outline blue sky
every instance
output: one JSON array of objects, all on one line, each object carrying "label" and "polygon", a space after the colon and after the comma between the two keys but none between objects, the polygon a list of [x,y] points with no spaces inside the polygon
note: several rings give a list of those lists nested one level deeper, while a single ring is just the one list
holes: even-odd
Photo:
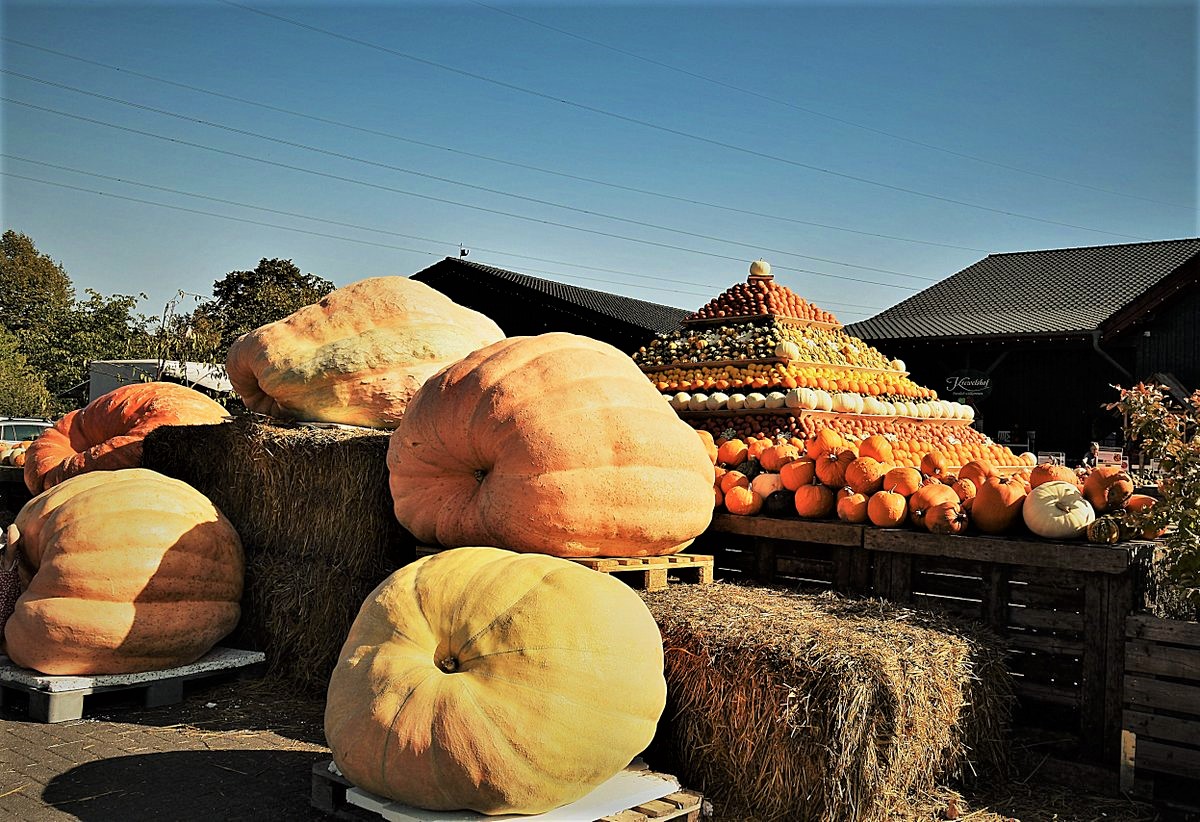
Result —
[{"label": "blue sky", "polygon": [[783,283],[849,322],[866,318],[991,253],[1197,236],[1197,3],[535,3],[487,2],[318,4],[245,0],[136,4],[4,1],[0,33],[3,227],[21,231],[66,268],[79,290],[148,295],[139,309],[156,315],[178,290],[206,295],[223,275],[278,256],[341,286],[371,276],[414,273],[466,246],[472,260],[685,308],[695,308],[745,274],[749,261],[764,256]]}]

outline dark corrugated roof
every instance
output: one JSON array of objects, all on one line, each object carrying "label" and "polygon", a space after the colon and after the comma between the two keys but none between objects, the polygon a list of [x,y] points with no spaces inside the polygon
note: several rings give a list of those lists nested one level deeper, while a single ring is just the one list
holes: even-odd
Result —
[{"label": "dark corrugated roof", "polygon": [[993,254],[869,319],[847,326],[847,332],[868,341],[937,337],[976,337],[996,335],[1050,335],[1090,333],[1100,328],[1114,314],[1200,254],[1200,237],[1182,240]]},{"label": "dark corrugated roof", "polygon": [[[602,322],[606,319],[645,330],[645,339],[656,333],[677,330],[681,319],[688,314],[686,310],[531,276],[461,258],[447,258],[411,276],[435,288],[447,281],[481,283],[490,281],[493,286],[502,284],[507,292],[532,293],[551,298],[550,302],[586,312],[596,321]],[[471,306],[487,314],[486,308]],[[538,301],[545,306],[545,299]]]}]

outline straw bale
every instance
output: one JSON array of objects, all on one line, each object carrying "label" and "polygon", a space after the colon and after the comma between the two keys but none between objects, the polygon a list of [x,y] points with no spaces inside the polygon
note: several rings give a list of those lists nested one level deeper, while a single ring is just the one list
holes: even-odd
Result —
[{"label": "straw bale", "polygon": [[243,540],[247,561],[242,621],[230,642],[266,651],[270,672],[304,692],[323,693],[341,646],[359,607],[371,590],[392,571],[414,559],[415,542],[394,518],[387,482],[386,453],[389,433],[365,429],[321,429],[279,427],[241,416],[228,424],[162,427],[144,440],[144,466],[185,481],[210,498],[232,521]]},{"label": "straw bale", "polygon": [[882,602],[716,583],[709,585],[680,585],[643,596],[663,632],[669,701],[649,755],[655,767],[677,774],[684,784],[704,791],[728,818],[772,820],[878,820],[917,793],[933,789],[938,780],[988,769],[999,773],[1006,764],[1006,732],[1012,689],[999,647],[942,618]]}]

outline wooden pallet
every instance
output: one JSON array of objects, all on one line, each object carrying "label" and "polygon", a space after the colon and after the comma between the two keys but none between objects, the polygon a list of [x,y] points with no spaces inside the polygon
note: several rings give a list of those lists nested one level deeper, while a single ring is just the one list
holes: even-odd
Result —
[{"label": "wooden pallet", "polygon": [[[311,789],[310,804],[331,817],[344,820],[437,820],[444,817],[456,820],[473,819],[476,815],[481,821],[493,818],[467,811],[444,814],[416,809],[390,810],[375,811],[352,803],[346,792],[359,790],[332,768],[330,760],[324,760],[313,764],[311,771]],[[701,794],[690,790],[681,789],[671,791],[657,798],[641,802],[620,811],[597,818],[593,822],[699,822],[703,798]],[[569,813],[559,816],[551,812],[534,819],[556,819],[580,821],[580,817]],[[653,774],[638,760],[625,770]],[[678,785],[672,776],[658,775],[671,782],[663,784]],[[514,817],[501,815],[500,819],[509,819]]]},{"label": "wooden pallet", "polygon": [[233,674],[242,677],[260,674],[265,667],[265,653],[217,647],[193,664],[157,671],[137,674],[83,676],[52,676],[16,666],[6,656],[0,655],[0,707],[11,701],[14,696],[26,698],[28,717],[37,722],[56,723],[82,718],[86,698],[98,694],[121,692],[139,696],[143,707],[158,707],[182,702],[184,682]]},{"label": "wooden pallet", "polygon": [[1126,620],[1121,766],[1121,788],[1127,792],[1166,802],[1184,802],[1191,811],[1200,810],[1200,627],[1197,623],[1164,619],[1141,614],[1131,616]]},{"label": "wooden pallet", "polygon": [[[566,559],[596,571],[617,575],[631,586],[640,590],[656,591],[666,589],[670,580],[699,584],[707,584],[713,581],[714,559],[712,555],[675,554],[667,556],[652,557],[571,557]],[[418,558],[448,550],[438,546],[417,545],[416,552]]]}]

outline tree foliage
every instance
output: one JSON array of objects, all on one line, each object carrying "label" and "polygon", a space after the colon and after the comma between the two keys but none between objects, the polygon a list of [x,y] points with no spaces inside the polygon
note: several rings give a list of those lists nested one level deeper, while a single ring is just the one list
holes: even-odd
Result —
[{"label": "tree foliage", "polygon": [[240,336],[265,324],[283,318],[304,306],[314,303],[334,289],[330,281],[311,274],[304,274],[289,260],[263,258],[252,271],[232,271],[214,284],[212,301],[197,307],[191,318],[192,333],[199,339],[209,339],[216,334],[219,357],[223,360],[228,347]]},{"label": "tree foliage", "polygon": [[88,362],[98,359],[141,358],[150,355],[151,341],[140,318],[133,313],[138,298],[126,295],[105,296],[89,289],[84,300],[77,300],[73,284],[61,265],[37,249],[30,237],[9,229],[2,237],[3,257],[0,261],[0,327],[16,342],[12,353],[4,359],[10,375],[19,385],[8,387],[5,402],[13,411],[12,416],[58,416],[79,404],[69,391],[87,380]]},{"label": "tree foliage", "polygon": [[1105,407],[1125,414],[1126,439],[1138,441],[1144,455],[1159,461],[1163,476],[1158,485],[1160,498],[1145,518],[1144,525],[1158,528],[1175,523],[1164,537],[1167,548],[1165,570],[1169,577],[1184,590],[1193,605],[1200,609],[1200,390],[1193,393],[1184,406],[1173,406],[1168,400],[1164,387],[1140,384],[1128,389],[1118,388],[1121,398]]},{"label": "tree foliage", "polygon": [[28,363],[21,351],[17,337],[0,325],[0,416],[29,417],[45,417],[50,411],[51,397],[43,379]]}]

